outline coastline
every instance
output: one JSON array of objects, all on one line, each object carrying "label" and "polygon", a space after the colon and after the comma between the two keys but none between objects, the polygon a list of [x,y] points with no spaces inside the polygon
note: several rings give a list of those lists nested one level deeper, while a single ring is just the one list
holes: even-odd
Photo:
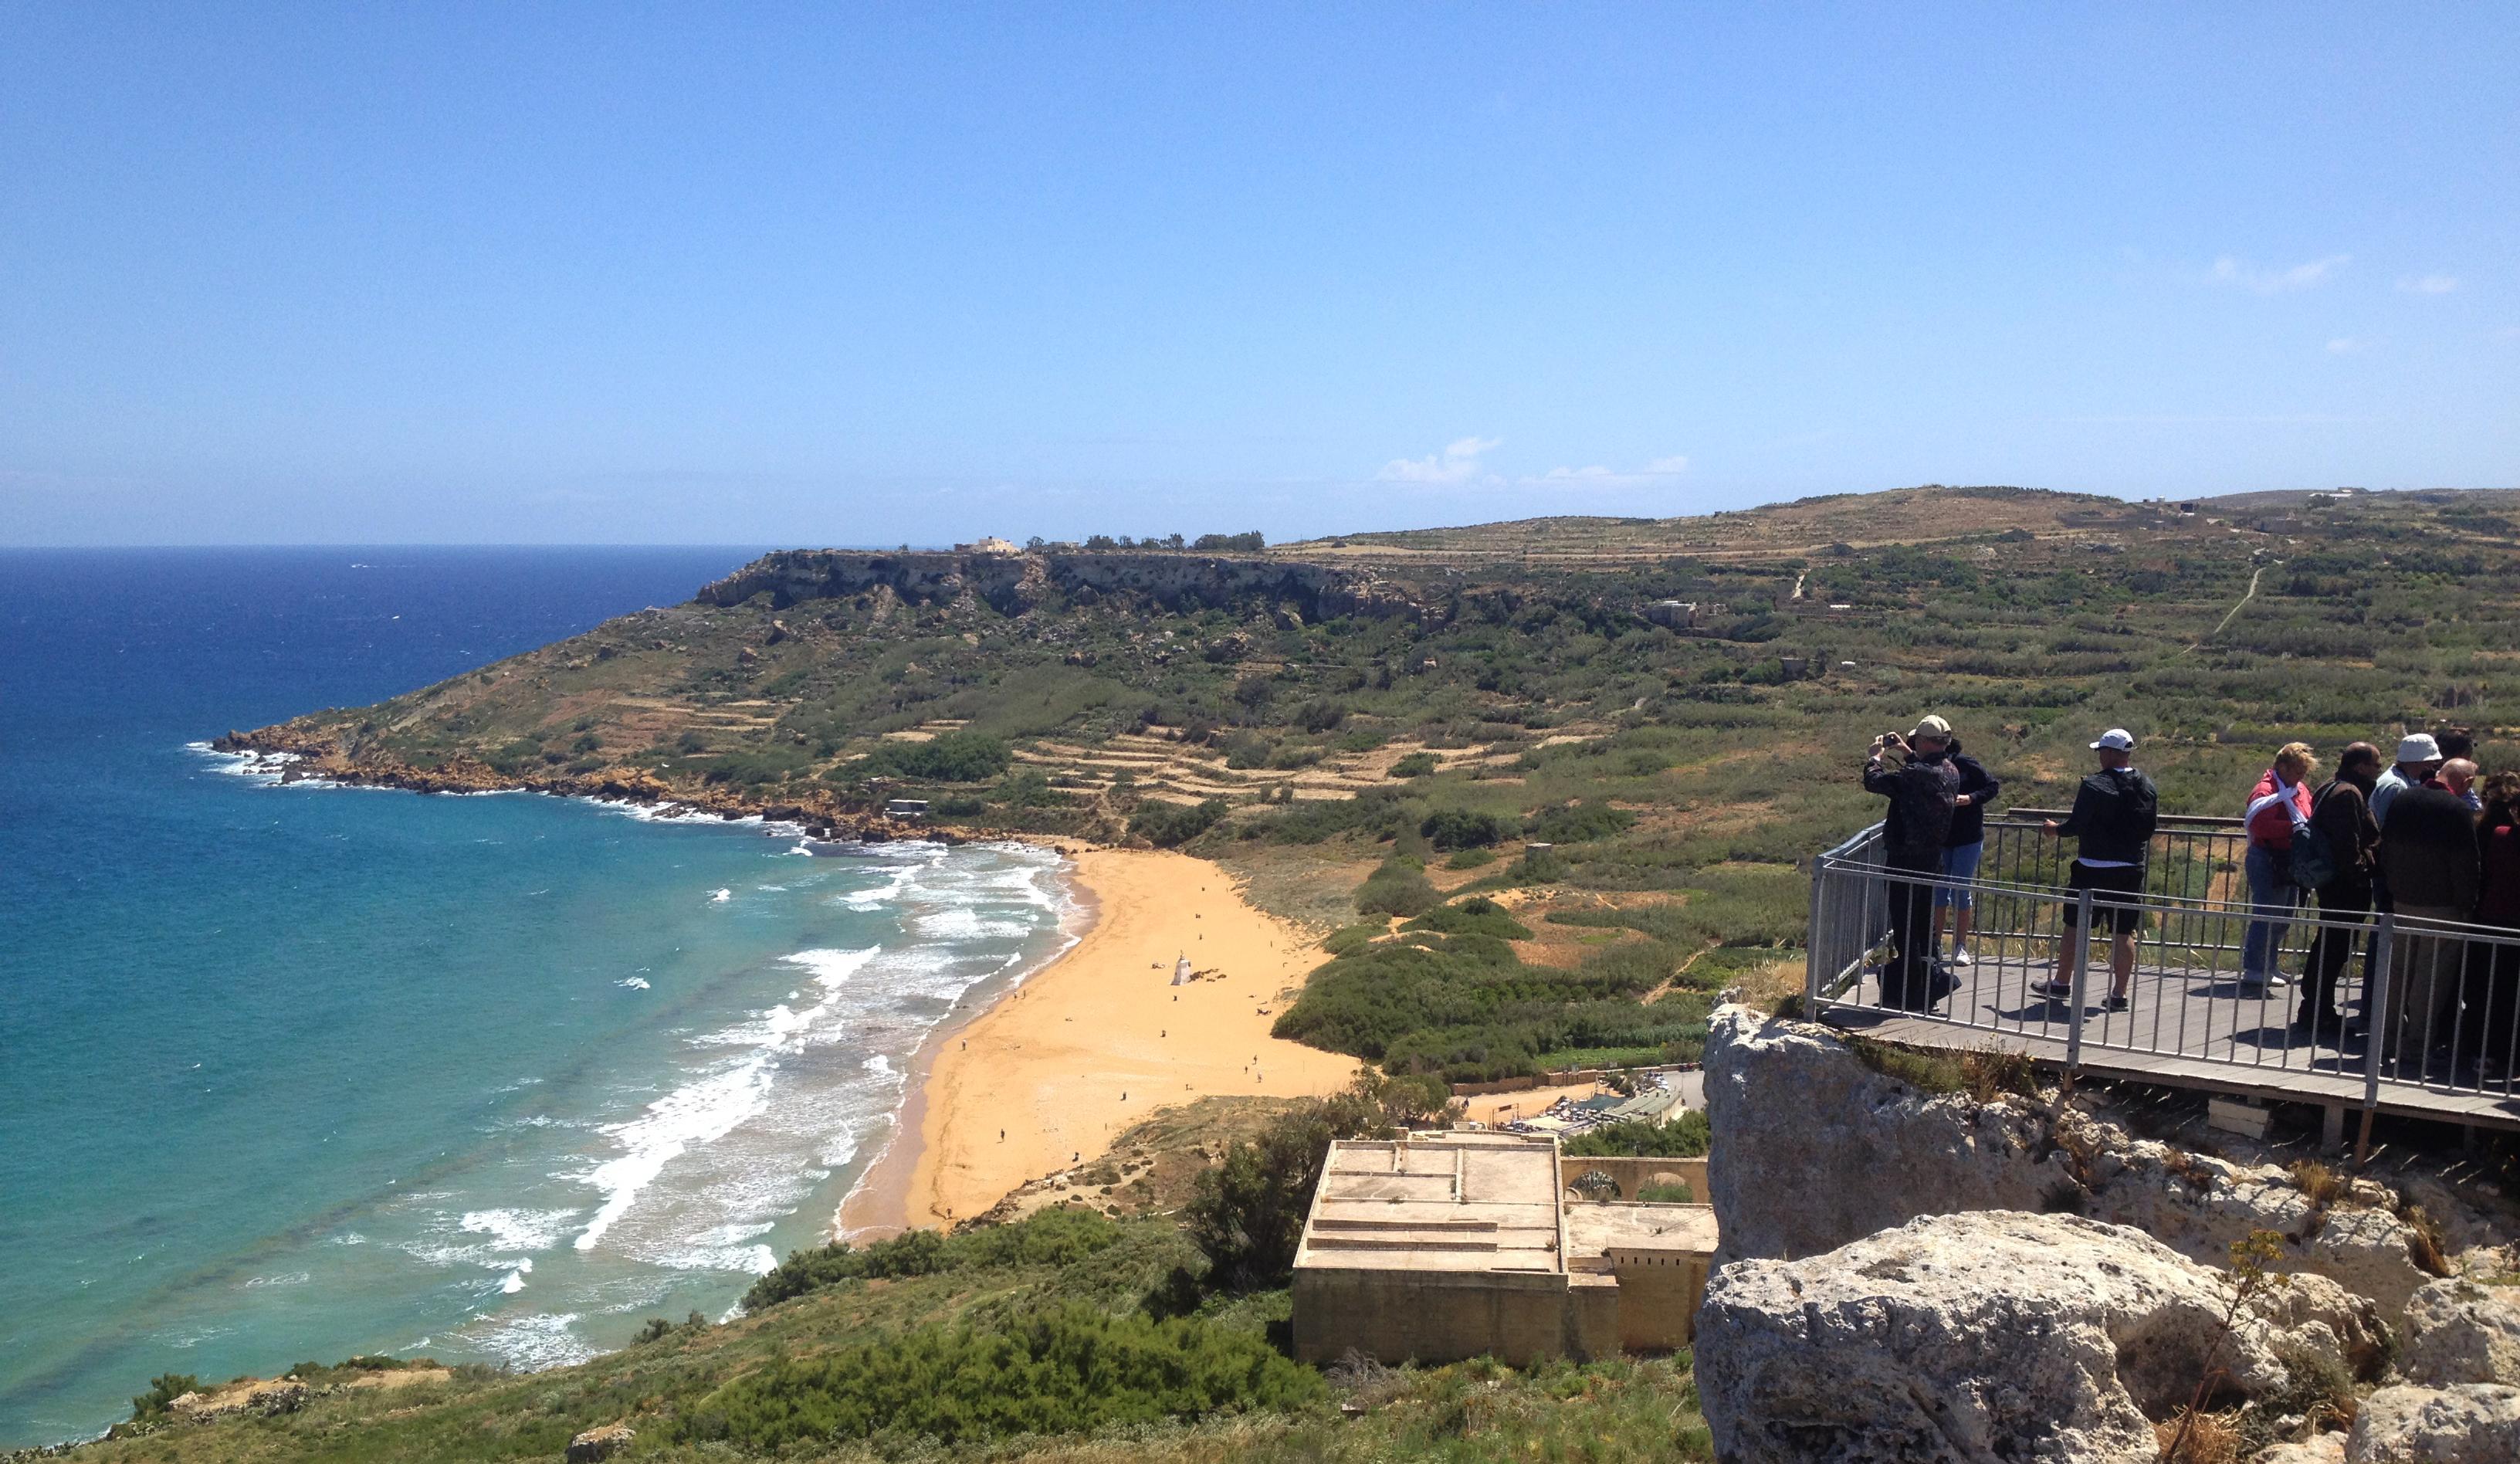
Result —
[{"label": "coastline", "polygon": [[[1070,856],[1084,929],[1069,949],[962,1021],[939,1026],[910,1085],[889,1139],[841,1204],[832,1228],[843,1237],[952,1224],[985,1212],[1022,1184],[1094,1161],[1120,1132],[1164,1107],[1215,1095],[1299,1097],[1334,1091],[1351,1080],[1357,1060],[1268,1036],[1282,991],[1298,986],[1319,958],[1311,936],[1242,900],[1230,876],[1206,861],[1171,851],[1094,849]],[[1178,955],[1188,955],[1202,978],[1179,988],[1171,984]]]},{"label": "coastline", "polygon": [[[914,1058],[889,1132],[841,1199],[826,1232],[837,1238],[955,1224],[986,1212],[1018,1187],[1097,1160],[1122,1131],[1163,1108],[1211,1096],[1308,1097],[1337,1090],[1353,1078],[1359,1060],[1269,1036],[1275,1016],[1322,958],[1314,936],[1248,903],[1220,866],[1173,851],[1084,846],[1076,840],[999,830],[948,830],[749,798],[732,790],[697,797],[645,776],[517,780],[479,767],[427,771],[344,757],[336,749],[264,730],[217,738],[203,750],[246,759],[250,773],[275,780],[442,794],[539,793],[686,817],[788,826],[804,838],[857,842],[1022,843],[1066,856],[1070,883],[1069,944],[1046,963],[981,984],[968,1007],[931,1029]],[[1187,955],[1202,979],[1172,987],[1175,958]]]}]

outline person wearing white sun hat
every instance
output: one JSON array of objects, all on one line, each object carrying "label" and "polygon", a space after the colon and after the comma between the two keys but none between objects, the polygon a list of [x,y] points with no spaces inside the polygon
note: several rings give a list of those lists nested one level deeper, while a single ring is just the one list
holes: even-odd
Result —
[{"label": "person wearing white sun hat", "polygon": [[[2100,768],[2083,781],[2067,820],[2047,820],[2043,828],[2050,836],[2079,838],[2079,852],[2068,875],[2071,890],[2092,892],[2095,921],[2112,930],[2112,982],[2106,1008],[2120,1011],[2129,1005],[2137,937],[2143,918],[2139,904],[2157,814],[2158,793],[2149,779],[2132,766],[2136,739],[2126,728],[2112,727],[2091,744]],[[2071,1000],[2075,976],[2084,963],[2090,934],[2079,928],[2079,901],[2062,911],[2066,928],[2052,979],[2033,986],[2035,993],[2055,1001]]]}]

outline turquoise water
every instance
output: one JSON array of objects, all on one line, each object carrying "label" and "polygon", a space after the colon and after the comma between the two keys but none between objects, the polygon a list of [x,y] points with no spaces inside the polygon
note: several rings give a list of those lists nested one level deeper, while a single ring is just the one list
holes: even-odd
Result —
[{"label": "turquoise water", "polygon": [[100,1431],[161,1370],[219,1378],[371,1350],[543,1367],[621,1344],[649,1315],[722,1314],[773,1257],[813,1241],[885,1136],[912,1053],[976,984],[1015,978],[1063,946],[1064,888],[1057,860],[1033,849],[900,846],[818,857],[791,832],[524,796],[448,798],[280,784],[193,745],[226,727],[394,692],[691,589],[726,567],[693,551],[396,552],[389,575],[338,550],[247,555],[0,556],[0,684],[6,684],[0,836],[0,1445]]}]

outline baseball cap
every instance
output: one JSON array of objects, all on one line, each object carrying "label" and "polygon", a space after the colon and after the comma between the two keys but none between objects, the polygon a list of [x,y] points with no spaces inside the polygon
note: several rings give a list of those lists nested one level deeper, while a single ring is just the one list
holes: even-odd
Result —
[{"label": "baseball cap", "polygon": [[1919,720],[1912,736],[1949,739],[1952,734],[1951,724],[1945,718],[1929,713]]},{"label": "baseball cap", "polygon": [[2104,732],[2099,739],[2089,745],[2092,750],[2132,751],[2136,745],[2136,740],[2130,732],[2122,728],[2111,728]]},{"label": "baseball cap", "polygon": [[2431,734],[2417,733],[2406,736],[2398,746],[2395,760],[2400,763],[2410,763],[2439,760],[2442,756],[2437,741]]}]

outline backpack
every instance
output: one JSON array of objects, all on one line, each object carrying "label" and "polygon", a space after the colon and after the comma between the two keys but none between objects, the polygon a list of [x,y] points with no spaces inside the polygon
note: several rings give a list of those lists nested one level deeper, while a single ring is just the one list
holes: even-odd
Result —
[{"label": "backpack", "polygon": [[1893,798],[1899,816],[1900,849],[1904,851],[1930,850],[1938,857],[1956,813],[1955,801],[1959,780],[1958,772],[1948,761],[1928,763],[1912,758],[1903,766]]},{"label": "backpack", "polygon": [[[2314,892],[2326,888],[2337,879],[2341,871],[2336,849],[2327,834],[2309,821],[2294,827],[2292,832],[2290,875],[2297,887]],[[2313,817],[2337,785],[2332,782],[2320,790],[2314,801]]]},{"label": "backpack", "polygon": [[2119,796],[2114,804],[2115,820],[2126,843],[2137,848],[2147,848],[2157,827],[2157,792],[2149,780],[2134,769],[2106,769],[2105,773],[2116,788]]}]

